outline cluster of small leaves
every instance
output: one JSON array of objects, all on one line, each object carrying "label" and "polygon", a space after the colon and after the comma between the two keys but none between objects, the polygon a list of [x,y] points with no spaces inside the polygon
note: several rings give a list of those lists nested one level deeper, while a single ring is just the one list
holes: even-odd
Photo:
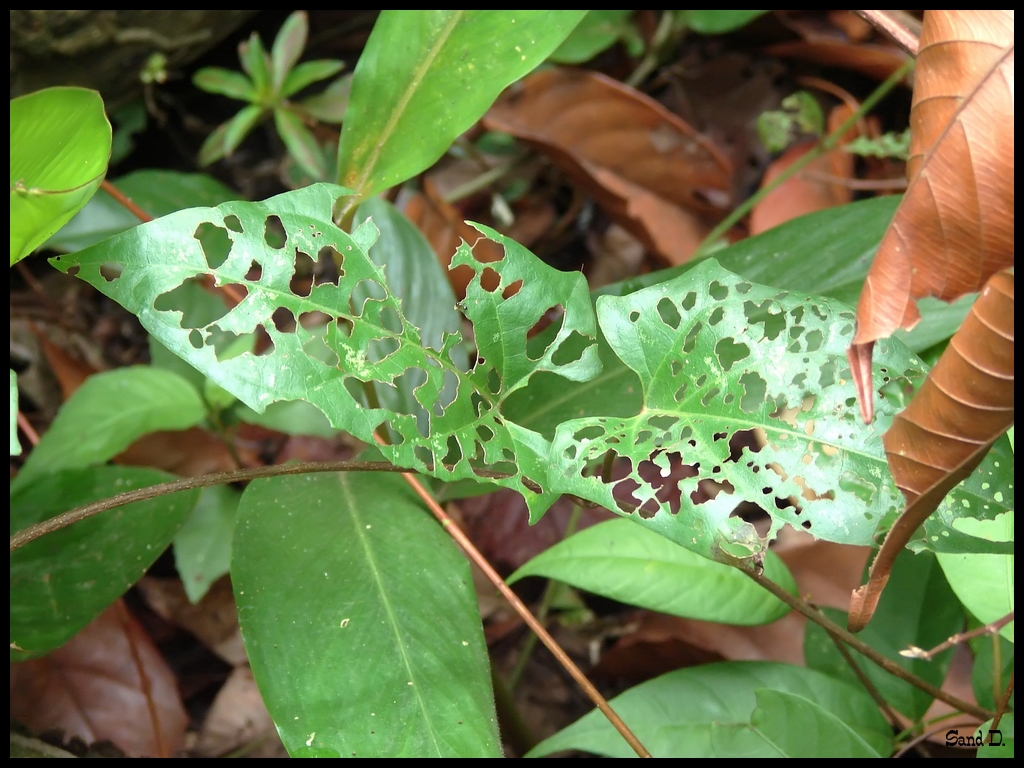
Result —
[{"label": "cluster of small leaves", "polygon": [[818,137],[823,134],[825,121],[821,107],[815,98],[807,91],[798,91],[783,99],[780,110],[768,110],[758,116],[757,124],[758,132],[762,142],[769,152],[781,152],[796,139],[807,136]]},{"label": "cluster of small leaves", "polygon": [[208,165],[234,152],[254,127],[270,114],[291,158],[307,173],[317,180],[328,179],[329,167],[327,157],[307,123],[340,123],[348,100],[349,77],[338,78],[323,93],[295,102],[290,99],[308,86],[334,76],[344,67],[343,61],[317,60],[298,63],[307,40],[309,23],[305,12],[297,11],[289,16],[276,37],[271,50],[267,53],[258,34],[254,33],[249,40],[239,45],[239,58],[245,73],[214,67],[203,68],[194,75],[193,81],[200,89],[249,103],[245,107],[211,134],[201,148],[199,158],[201,165]]}]

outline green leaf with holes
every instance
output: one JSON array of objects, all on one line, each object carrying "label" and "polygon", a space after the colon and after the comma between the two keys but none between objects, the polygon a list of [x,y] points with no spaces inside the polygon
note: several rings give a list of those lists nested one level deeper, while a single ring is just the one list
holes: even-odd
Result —
[{"label": "green leaf with holes", "polygon": [[380,14],[354,72],[351,95],[339,147],[338,181],[356,190],[355,203],[408,179],[430,166],[449,148],[454,140],[478,121],[504,88],[532,71],[561,43],[584,15],[586,11],[566,10],[511,11],[507,10],[386,10]]},{"label": "green leaf with holes", "polygon": [[[461,366],[461,334],[445,331],[426,342],[420,329],[406,319],[401,304],[387,286],[386,273],[367,256],[379,233],[371,218],[350,235],[332,224],[334,203],[348,191],[331,185],[315,185],[259,203],[231,202],[215,207],[181,211],[112,238],[99,245],[52,261],[60,270],[71,270],[134,313],[154,338],[255,411],[262,412],[271,402],[305,400],[322,410],[332,425],[370,443],[377,427],[388,426],[396,444],[381,449],[393,463],[446,480],[475,479],[481,466],[508,474],[493,481],[524,493],[535,520],[558,495],[546,486],[548,441],[502,416],[502,402],[539,371],[550,371],[572,380],[584,380],[600,370],[593,344],[597,327],[585,281],[579,273],[562,273],[542,263],[522,246],[482,226],[479,231],[505,248],[505,259],[486,265],[477,262],[468,244],[460,246],[452,261],[475,270],[462,308],[473,325],[478,358],[470,371]],[[247,296],[238,305],[200,327],[183,327],[183,285],[206,276],[241,289]],[[246,352],[231,358],[212,340],[255,333],[264,330],[272,345],[260,355]],[[527,333],[550,309],[563,312],[559,330],[546,350],[528,352]],[[416,397],[401,410],[389,411],[365,400],[366,393],[411,387]],[[293,282],[296,273],[315,279]],[[564,355],[571,342],[576,352]]]},{"label": "green leaf with holes", "polygon": [[232,576],[247,653],[262,696],[292,757],[501,757],[485,644],[468,563],[439,525],[428,516],[410,487],[399,476],[374,473],[338,473],[257,480],[248,487],[239,506],[232,558]]},{"label": "green leaf with holes", "polygon": [[[554,436],[548,482],[553,487],[634,517],[642,524],[703,555],[726,561],[759,553],[784,523],[808,530],[818,538],[842,543],[869,544],[883,519],[902,508],[902,498],[890,479],[880,437],[925,371],[923,364],[898,342],[890,340],[875,349],[876,420],[866,427],[856,415],[854,391],[845,354],[853,332],[854,314],[848,307],[832,300],[759,286],[735,276],[710,259],[678,278],[623,297],[604,296],[597,303],[600,327],[615,353],[640,378],[644,403],[636,416],[582,418],[561,423]],[[768,511],[773,520],[764,540],[750,524],[731,514],[744,500]],[[606,485],[589,470],[610,453],[630,462],[627,476]],[[760,449],[732,448],[737,433],[754,431],[763,436]],[[689,478],[669,482],[674,460],[697,469]]]},{"label": "green leaf with holes", "polygon": [[47,89],[11,100],[10,105],[11,156],[10,179],[10,261],[12,265],[28,255],[57,231],[87,203],[101,183],[106,171],[111,149],[111,128],[105,114],[102,98],[96,91],[67,87]]}]

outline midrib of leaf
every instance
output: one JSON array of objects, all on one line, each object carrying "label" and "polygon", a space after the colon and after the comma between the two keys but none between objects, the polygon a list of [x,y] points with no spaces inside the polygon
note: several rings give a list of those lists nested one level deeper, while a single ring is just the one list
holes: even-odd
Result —
[{"label": "midrib of leaf", "polygon": [[379,159],[384,148],[416,91],[451,35],[452,31],[465,11],[456,11],[420,64],[414,71],[414,75],[406,89],[402,94],[391,115],[373,147],[355,186],[355,193],[347,204],[343,216],[347,216],[348,210],[354,208],[362,198],[367,181]]},{"label": "midrib of leaf", "polygon": [[383,606],[389,619],[389,623],[409,679],[413,684],[414,694],[425,719],[431,726],[428,730],[437,755],[442,755],[430,716],[430,709],[424,701],[409,658],[403,636],[398,625],[392,604],[380,574],[380,569],[374,556],[373,548],[366,539],[363,520],[359,513],[359,507],[352,493],[344,473],[338,475],[344,498],[349,510],[356,535],[362,547]]}]

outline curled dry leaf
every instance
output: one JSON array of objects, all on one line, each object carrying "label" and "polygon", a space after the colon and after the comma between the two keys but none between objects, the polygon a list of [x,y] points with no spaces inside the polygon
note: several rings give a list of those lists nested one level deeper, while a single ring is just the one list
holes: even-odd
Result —
[{"label": "curled dry leaf", "polygon": [[909,406],[895,417],[892,426],[882,438],[895,482],[907,499],[907,507],[889,532],[870,570],[868,583],[854,592],[849,621],[852,632],[863,628],[873,614],[897,555],[946,494],[977,467],[995,440],[1014,422],[1014,276],[1007,270],[996,274],[987,284],[963,324]]},{"label": "curled dry leaf", "polygon": [[57,729],[69,736],[78,736],[88,744],[108,739],[130,756],[172,756],[182,745],[188,718],[181,701],[174,675],[144,630],[118,601],[64,646],[45,657],[13,665],[11,669],[11,715],[36,732]]},{"label": "curled dry leaf", "polygon": [[730,200],[732,166],[713,144],[658,103],[627,86],[596,73],[579,70],[551,69],[535,74],[508,90],[484,118],[484,125],[491,130],[505,131],[542,150],[577,184],[593,197],[613,219],[640,239],[646,246],[670,263],[684,262],[702,238],[704,217],[715,218]]},{"label": "curled dry leaf", "polygon": [[[860,299],[852,357],[870,359],[870,344],[900,328],[911,328],[920,317],[914,300],[929,295],[950,301],[980,289],[994,273],[1013,265],[1014,182],[1013,151],[1014,12],[1010,11],[936,11],[925,14],[911,116],[911,157],[908,163],[909,188],[880,246]],[[869,368],[855,367],[863,417],[869,422],[873,414]]]}]

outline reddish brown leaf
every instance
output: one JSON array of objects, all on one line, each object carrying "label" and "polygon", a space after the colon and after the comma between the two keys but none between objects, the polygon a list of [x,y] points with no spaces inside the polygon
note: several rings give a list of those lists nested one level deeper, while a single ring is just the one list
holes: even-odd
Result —
[{"label": "reddish brown leaf", "polygon": [[[1013,94],[1014,29],[1012,11],[927,12],[923,27],[911,118],[912,135],[908,190],[879,248],[859,302],[855,344],[862,345],[888,336],[898,328],[911,328],[920,317],[914,300],[929,295],[950,301],[980,289],[992,274],[1013,264],[1014,239]],[[871,382],[857,381],[869,416]]]},{"label": "reddish brown leaf", "polygon": [[[804,169],[769,193],[751,212],[749,228],[750,235],[758,234],[797,217],[847,203],[852,200],[852,190],[841,182],[854,176],[854,157],[841,149],[835,149],[814,160]],[[788,150],[769,167],[762,181],[762,187],[768,186],[784,171],[816,146],[816,140],[796,145]],[[831,111],[828,123],[829,132],[838,127],[854,112],[849,105],[839,105]],[[843,138],[844,142],[854,139],[858,134],[857,127],[852,127]]]},{"label": "reddish brown leaf", "polygon": [[894,45],[874,45],[836,40],[819,39],[787,42],[768,46],[763,50],[767,54],[784,58],[795,58],[820,64],[858,71],[874,79],[881,81],[893,74],[907,59],[906,55]]},{"label": "reddish brown leaf", "polygon": [[985,287],[961,327],[909,406],[897,416],[883,439],[893,478],[907,499],[907,507],[888,534],[871,568],[868,583],[855,592],[849,621],[852,632],[861,629],[871,618],[896,556],[951,489],[974,470],[995,440],[1014,422],[1014,276],[1009,270],[996,274]]},{"label": "reddish brown leaf", "polygon": [[715,217],[730,198],[732,167],[714,145],[658,103],[627,86],[596,73],[579,70],[551,69],[535,74],[508,90],[483,120],[485,127],[510,133],[545,152],[575,183],[591,195],[617,222],[644,242],[649,248],[674,264],[685,260],[693,250],[688,243],[700,242],[692,231],[701,227],[701,220],[694,215]]},{"label": "reddish brown leaf", "polygon": [[64,646],[45,657],[11,666],[11,715],[36,732],[58,729],[68,736],[78,736],[88,743],[109,740],[130,756],[172,756],[182,745],[188,719],[179,696],[174,676],[146,633],[119,601],[109,608]]}]

